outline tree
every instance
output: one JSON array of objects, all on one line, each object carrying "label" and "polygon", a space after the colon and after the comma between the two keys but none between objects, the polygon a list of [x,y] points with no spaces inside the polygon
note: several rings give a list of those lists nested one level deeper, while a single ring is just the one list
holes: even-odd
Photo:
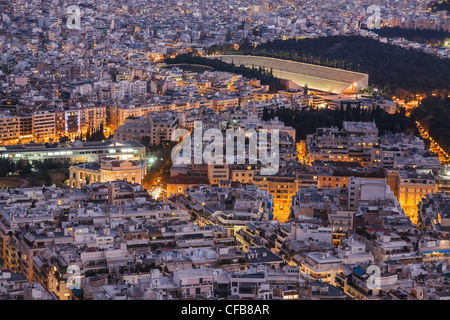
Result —
[{"label": "tree", "polygon": [[225,41],[229,42],[230,40],[231,42],[232,37],[231,30],[228,30],[225,37]]},{"label": "tree", "polygon": [[94,131],[90,130],[89,129],[86,135],[86,141],[101,141],[106,139],[105,135],[104,134],[104,126],[102,122],[99,127],[95,130]]},{"label": "tree", "polygon": [[70,138],[67,136],[63,136],[59,138],[59,142],[62,143],[70,141]]},{"label": "tree", "polygon": [[253,47],[249,39],[247,37],[243,39],[240,44],[240,51],[245,51],[253,49]]},{"label": "tree", "polygon": [[151,141],[151,137],[147,136],[143,136],[141,139],[141,143],[146,147],[147,152],[150,151]]},{"label": "tree", "polygon": [[28,161],[24,160],[19,160],[16,164],[16,169],[19,173],[19,175],[24,176],[30,175],[32,172],[32,167],[30,163]]}]

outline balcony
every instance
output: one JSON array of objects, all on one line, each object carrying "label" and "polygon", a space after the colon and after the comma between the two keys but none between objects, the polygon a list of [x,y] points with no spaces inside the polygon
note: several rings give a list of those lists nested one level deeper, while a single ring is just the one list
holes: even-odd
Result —
[{"label": "balcony", "polygon": [[184,284],[180,284],[180,288],[184,288],[199,287],[213,286],[214,281],[203,281],[202,283]]}]

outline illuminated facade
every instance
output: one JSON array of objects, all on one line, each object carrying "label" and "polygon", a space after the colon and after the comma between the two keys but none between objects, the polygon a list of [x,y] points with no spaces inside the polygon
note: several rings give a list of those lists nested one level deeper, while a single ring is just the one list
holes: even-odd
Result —
[{"label": "illuminated facade", "polygon": [[435,176],[436,182],[438,185],[439,192],[443,192],[447,194],[450,194],[450,166],[447,165],[437,171],[437,173]]},{"label": "illuminated facade", "polygon": [[208,178],[201,178],[184,175],[178,175],[169,178],[167,182],[167,196],[170,197],[179,194],[183,194],[186,189],[191,187],[195,187],[201,185],[209,185]]},{"label": "illuminated facade", "polygon": [[7,144],[28,143],[32,141],[42,143],[56,141],[63,136],[67,136],[74,140],[76,135],[81,133],[85,134],[88,130],[97,130],[102,124],[106,125],[106,106],[91,106],[84,108],[74,108],[62,111],[38,111],[33,113],[12,115],[8,114],[0,116],[0,144]]},{"label": "illuminated facade", "polygon": [[327,174],[323,173],[323,174],[318,175],[318,179],[317,184],[318,188],[330,188],[334,189],[338,187],[342,189],[347,188],[350,178],[349,176],[340,176],[332,174]]},{"label": "illuminated facade", "polygon": [[114,138],[121,141],[123,140],[127,141],[131,140],[140,141],[146,136],[150,139],[150,144],[158,144],[163,141],[170,141],[172,134],[179,124],[179,119],[176,115],[171,116],[166,113],[152,113],[141,117],[133,117],[126,119],[124,124],[114,131]]},{"label": "illuminated facade", "polygon": [[35,138],[37,142],[43,142],[54,141],[56,138],[56,136],[55,113],[51,112],[44,111],[42,112],[38,112],[33,114],[32,121],[32,134],[34,138]]},{"label": "illuminated facade", "polygon": [[438,193],[438,186],[432,174],[428,173],[420,173],[416,171],[402,171],[392,170],[388,171],[387,182],[397,198],[406,215],[410,217],[411,221],[415,224],[417,224],[419,202],[428,194]]},{"label": "illuminated facade", "polygon": [[298,189],[298,183],[295,175],[274,175],[270,176],[256,175],[254,178],[254,184],[259,188],[264,190],[268,190],[271,195],[273,195],[273,210],[274,218],[281,222],[285,222],[289,219],[291,201],[292,197]]},{"label": "illuminated facade", "polygon": [[274,76],[283,79],[290,80],[301,87],[306,83],[309,88],[336,93],[351,92],[358,92],[360,89],[368,86],[369,79],[369,75],[345,70],[298,62],[290,60],[285,60],[267,57],[243,55],[215,55],[208,58],[219,59],[225,62],[232,63],[239,65],[243,64],[248,67],[261,67],[272,70]]},{"label": "illuminated facade", "polygon": [[0,143],[6,144],[10,144],[16,143],[19,141],[20,135],[20,127],[19,120],[17,117],[13,116],[5,116],[0,118]]},{"label": "illuminated facade", "polygon": [[70,181],[69,183],[72,188],[79,188],[84,184],[88,184],[96,182],[106,182],[123,180],[135,184],[141,184],[142,181],[146,172],[146,162],[143,160],[125,160],[119,161],[114,158],[102,158],[100,162],[90,163],[73,166],[71,166],[69,170],[70,174]]},{"label": "illuminated facade", "polygon": [[253,183],[253,178],[256,172],[256,169],[251,166],[244,166],[240,167],[238,166],[234,166],[231,170],[231,175],[230,179],[235,182],[240,182],[244,184],[249,184]]},{"label": "illuminated facade", "polygon": [[80,113],[77,111],[67,111],[69,112],[65,112],[65,133],[68,134],[78,133],[80,130]]},{"label": "illuminated facade", "polygon": [[[307,136],[305,147],[305,151],[300,154],[306,154],[307,159],[306,163],[311,163],[316,160],[325,161],[331,161],[358,162],[364,165],[371,164],[373,149],[379,148],[378,135],[378,130],[373,122],[350,122],[344,121],[342,130],[335,127],[329,128],[318,128],[315,133]],[[298,148],[302,148],[301,144]]]},{"label": "illuminated facade", "polygon": [[111,140],[101,142],[86,142],[76,141],[72,143],[59,143],[57,147],[48,147],[43,144],[28,144],[6,145],[0,146],[0,157],[5,157],[17,162],[22,159],[30,161],[41,161],[45,159],[51,159],[57,161],[67,161],[71,163],[75,163],[94,162],[105,156],[116,158],[118,160],[139,160],[144,158],[146,153],[145,146],[135,141],[125,141],[119,142]]},{"label": "illuminated facade", "polygon": [[226,164],[208,164],[208,177],[210,184],[218,184],[222,180],[226,180],[230,179],[230,170],[228,165]]}]

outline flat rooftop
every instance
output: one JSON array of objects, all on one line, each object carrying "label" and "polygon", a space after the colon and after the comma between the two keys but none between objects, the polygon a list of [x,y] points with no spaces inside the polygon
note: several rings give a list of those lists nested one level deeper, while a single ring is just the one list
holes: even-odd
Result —
[{"label": "flat rooftop", "polygon": [[111,140],[107,140],[103,141],[95,141],[83,142],[79,141],[71,143],[58,143],[56,147],[47,146],[44,144],[39,143],[31,144],[2,145],[0,145],[0,153],[4,151],[17,152],[37,151],[42,150],[53,150],[57,151],[71,149],[69,150],[80,149],[97,149],[115,147],[127,147],[144,148],[143,145],[136,141],[127,141],[115,142]]}]

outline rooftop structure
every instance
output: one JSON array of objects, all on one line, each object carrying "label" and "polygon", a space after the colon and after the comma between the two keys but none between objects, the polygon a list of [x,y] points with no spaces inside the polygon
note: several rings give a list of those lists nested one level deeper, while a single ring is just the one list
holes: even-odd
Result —
[{"label": "rooftop structure", "polygon": [[106,141],[85,142],[77,141],[70,143],[61,143],[54,146],[47,146],[43,144],[32,144],[6,145],[0,146],[0,155],[8,158],[14,161],[22,160],[35,161],[33,160],[41,161],[44,159],[51,159],[57,161],[67,161],[73,163],[94,162],[105,156],[113,156],[118,160],[141,159],[145,157],[145,147],[137,141],[127,141],[119,142],[112,140]]}]

